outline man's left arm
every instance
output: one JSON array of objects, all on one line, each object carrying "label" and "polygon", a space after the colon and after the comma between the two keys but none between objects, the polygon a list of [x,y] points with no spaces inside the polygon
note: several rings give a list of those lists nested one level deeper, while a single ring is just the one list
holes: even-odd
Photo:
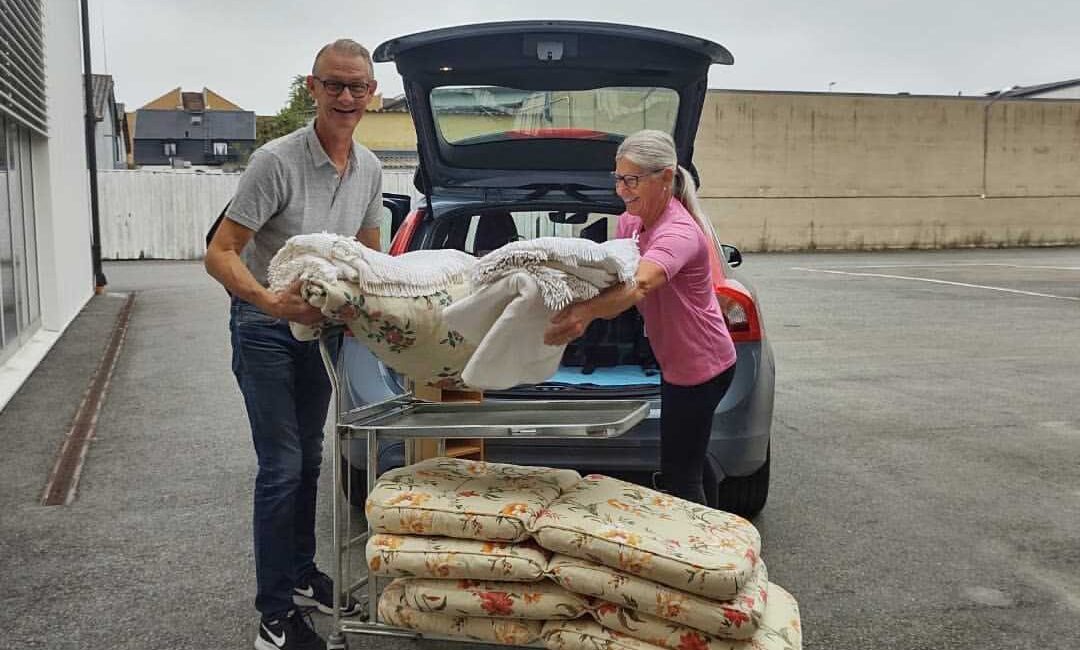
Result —
[{"label": "man's left arm", "polygon": [[381,164],[375,159],[374,171],[375,179],[372,197],[366,209],[359,229],[356,235],[356,239],[369,248],[376,250],[381,250],[381,223],[384,217],[383,213],[382,186],[382,173]]},{"label": "man's left arm", "polygon": [[365,228],[363,227],[358,230],[355,237],[360,243],[369,248],[378,251],[381,247],[381,233],[380,228],[376,227],[372,228]]}]

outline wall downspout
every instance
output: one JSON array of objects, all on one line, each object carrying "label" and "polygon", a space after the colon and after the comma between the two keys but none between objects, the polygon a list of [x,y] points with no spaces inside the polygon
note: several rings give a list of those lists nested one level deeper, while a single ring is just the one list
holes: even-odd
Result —
[{"label": "wall downspout", "polygon": [[86,150],[89,180],[92,231],[91,254],[96,293],[101,294],[108,283],[102,268],[100,233],[100,225],[96,149],[96,119],[93,107],[92,66],[90,48],[88,0],[81,0],[81,23],[83,55],[85,112]]}]

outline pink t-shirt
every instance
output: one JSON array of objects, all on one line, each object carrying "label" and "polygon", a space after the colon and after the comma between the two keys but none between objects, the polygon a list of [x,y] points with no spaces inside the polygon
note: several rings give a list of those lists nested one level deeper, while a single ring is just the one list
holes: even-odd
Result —
[{"label": "pink t-shirt", "polygon": [[628,238],[638,235],[638,245],[642,258],[663,267],[667,277],[667,283],[644,298],[637,306],[643,316],[647,335],[662,372],[664,380],[672,384],[686,386],[701,384],[720,374],[735,363],[736,352],[714,292],[708,249],[709,243],[695,219],[676,198],[672,198],[660,218],[651,228],[643,229],[641,218],[627,213],[620,215],[616,234],[617,238]]}]

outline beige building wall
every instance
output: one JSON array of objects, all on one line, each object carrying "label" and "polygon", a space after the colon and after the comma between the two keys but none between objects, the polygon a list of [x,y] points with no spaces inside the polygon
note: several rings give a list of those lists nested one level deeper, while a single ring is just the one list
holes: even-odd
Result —
[{"label": "beige building wall", "polygon": [[723,239],[747,250],[782,250],[824,248],[942,247],[1080,243],[1080,101],[1004,100],[991,103],[988,98],[896,96],[713,91],[708,94],[695,146],[695,161],[702,179],[701,196]]},{"label": "beige building wall", "polygon": [[[747,250],[847,249],[1080,244],[1080,100],[1008,99],[993,101],[989,98],[731,91],[709,91],[695,145],[695,161],[702,181],[701,196],[723,239]],[[416,140],[410,115],[398,112],[369,112],[357,127],[356,139],[374,150],[415,150]],[[478,127],[465,116],[455,128],[466,132]]]},{"label": "beige building wall", "polygon": [[382,112],[368,111],[363,117],[358,124],[354,132],[354,139],[370,149],[375,150],[404,151],[416,151],[416,137],[411,115],[403,112]]}]

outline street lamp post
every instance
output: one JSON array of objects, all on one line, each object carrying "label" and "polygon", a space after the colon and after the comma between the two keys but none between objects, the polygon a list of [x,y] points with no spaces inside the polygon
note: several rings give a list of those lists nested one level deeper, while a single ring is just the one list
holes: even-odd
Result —
[{"label": "street lamp post", "polygon": [[988,131],[990,110],[993,104],[1000,100],[1005,98],[1014,90],[1020,86],[1013,85],[1007,87],[996,93],[994,97],[984,106],[983,145],[982,176],[982,183],[981,198],[987,198],[987,180],[988,158]]}]

